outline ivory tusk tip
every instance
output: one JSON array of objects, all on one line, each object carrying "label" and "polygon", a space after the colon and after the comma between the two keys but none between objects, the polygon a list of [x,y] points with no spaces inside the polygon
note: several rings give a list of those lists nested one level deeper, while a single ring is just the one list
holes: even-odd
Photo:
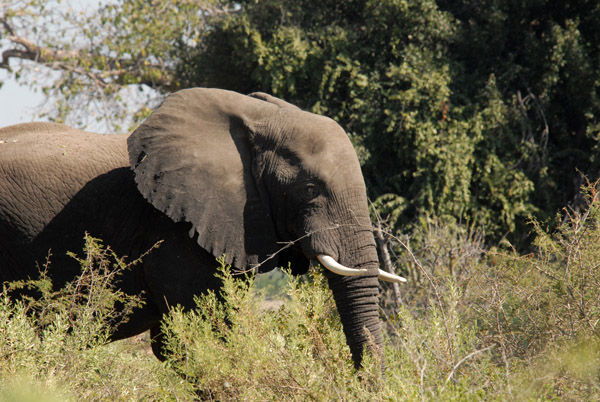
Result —
[{"label": "ivory tusk tip", "polygon": [[384,271],[380,269],[379,272],[378,278],[381,280],[388,282],[395,283],[403,283],[407,282],[407,279],[403,277]]}]

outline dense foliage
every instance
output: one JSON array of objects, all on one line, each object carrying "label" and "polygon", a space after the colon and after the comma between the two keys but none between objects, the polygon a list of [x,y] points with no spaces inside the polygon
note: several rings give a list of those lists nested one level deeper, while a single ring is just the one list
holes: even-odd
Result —
[{"label": "dense foliage", "polygon": [[347,129],[359,151],[370,194],[382,211],[391,215],[392,224],[412,222],[417,215],[448,217],[483,225],[490,239],[505,237],[521,245],[527,233],[526,218],[532,216],[547,218],[566,205],[578,206],[582,174],[597,176],[596,160],[599,62],[598,25],[600,6],[590,1],[559,5],[543,0],[520,3],[421,0],[417,1],[296,1],[266,0],[242,2],[242,11],[223,18],[182,67],[186,85],[213,85],[245,92],[259,89],[271,92],[315,112],[331,116]]},{"label": "dense foliage", "polygon": [[[258,90],[273,93],[304,108],[336,119],[350,134],[361,160],[370,195],[383,217],[396,229],[419,222],[419,217],[439,217],[445,222],[465,222],[482,227],[490,243],[506,237],[519,248],[529,245],[527,218],[549,219],[564,206],[579,207],[582,201],[579,190],[584,175],[594,179],[598,174],[598,92],[600,65],[600,5],[590,0],[560,3],[544,0],[522,2],[418,0],[355,0],[342,2],[327,0],[246,0],[242,1],[128,0],[109,2],[93,14],[83,14],[35,0],[10,2],[1,15],[0,42],[6,50],[0,67],[10,67],[25,82],[40,85],[26,63],[16,63],[14,57],[33,60],[61,73],[43,89],[58,100],[47,116],[79,125],[90,122],[85,105],[97,105],[95,118],[114,127],[143,119],[164,93],[190,86],[220,87],[246,93]],[[54,27],[46,31],[32,28],[37,22]]]},{"label": "dense foliage", "polygon": [[[221,270],[225,285],[220,295],[210,294],[198,299],[196,311],[173,310],[165,324],[168,335],[169,358],[162,364],[151,355],[147,337],[107,344],[106,324],[111,322],[115,303],[138,303],[115,289],[109,265],[128,270],[130,266],[94,239],[86,238],[86,253],[79,259],[83,274],[64,289],[53,289],[48,278],[26,284],[40,291],[42,299],[16,302],[5,289],[0,295],[0,401],[116,401],[269,400],[288,401],[541,400],[598,400],[600,368],[598,334],[600,303],[598,298],[600,254],[595,246],[600,234],[600,206],[597,193],[591,189],[584,198],[587,206],[581,213],[574,213],[551,235],[538,226],[535,252],[522,258],[512,252],[495,251],[484,256],[468,251],[478,243],[468,234],[430,226],[422,235],[429,247],[411,260],[429,279],[429,296],[413,285],[399,306],[385,309],[385,369],[382,374],[380,363],[367,357],[359,374],[354,368],[331,293],[323,283],[323,276],[314,271],[304,280],[288,276],[279,308],[269,308],[254,279],[233,278],[226,266]],[[460,272],[452,269],[452,260],[462,262]]]}]

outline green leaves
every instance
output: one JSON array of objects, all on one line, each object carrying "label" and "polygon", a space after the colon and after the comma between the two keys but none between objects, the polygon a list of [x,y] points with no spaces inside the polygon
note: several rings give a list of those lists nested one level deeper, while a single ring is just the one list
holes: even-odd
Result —
[{"label": "green leaves", "polygon": [[210,294],[197,299],[197,310],[186,312],[177,309],[170,314],[163,328],[167,331],[168,347],[171,353],[169,365],[182,376],[190,388],[204,399],[261,401],[266,400],[292,401],[367,400],[377,399],[381,394],[376,384],[380,381],[380,366],[371,361],[364,370],[365,378],[370,378],[370,382],[361,382],[352,367],[351,358],[331,294],[324,285],[324,278],[315,272],[309,281],[301,281],[290,277],[282,293],[287,296],[280,308],[272,309],[266,307],[262,296],[255,293],[253,279],[249,282],[231,276],[230,267],[223,267],[220,274],[224,284],[220,295]]},{"label": "green leaves", "polygon": [[[535,0],[524,3],[416,0],[339,1],[327,0],[249,0],[237,2],[210,0],[124,0],[108,3],[90,15],[62,7],[48,7],[45,1],[11,2],[0,23],[1,46],[29,50],[29,59],[59,72],[42,89],[53,100],[45,115],[53,120],[79,125],[97,122],[115,130],[133,127],[168,93],[181,88],[197,86],[226,88],[244,93],[259,91],[272,93],[313,112],[333,117],[346,129],[358,153],[371,198],[392,194],[407,201],[393,216],[398,228],[431,215],[485,225],[491,243],[507,236],[515,245],[526,247],[529,230],[526,223],[531,215],[546,220],[567,204],[578,203],[581,174],[595,176],[600,169],[597,155],[600,71],[600,9],[594,1],[555,4],[547,0]],[[41,73],[11,58],[13,75],[38,87]],[[36,31],[42,25],[52,26],[53,30]],[[20,38],[30,40],[31,49]]]}]

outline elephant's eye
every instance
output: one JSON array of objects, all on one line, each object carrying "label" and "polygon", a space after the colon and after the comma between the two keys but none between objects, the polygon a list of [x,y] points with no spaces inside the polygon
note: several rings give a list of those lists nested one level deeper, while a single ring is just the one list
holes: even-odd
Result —
[{"label": "elephant's eye", "polygon": [[303,191],[303,198],[305,201],[309,201],[315,198],[319,193],[317,186],[311,183],[308,183],[304,186]]}]

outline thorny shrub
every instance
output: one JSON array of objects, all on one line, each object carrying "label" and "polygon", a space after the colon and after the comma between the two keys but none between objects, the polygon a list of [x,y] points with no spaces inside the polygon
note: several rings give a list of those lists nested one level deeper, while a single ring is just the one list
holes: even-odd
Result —
[{"label": "thorny shrub", "polygon": [[539,222],[533,222],[533,230],[536,237],[534,253],[522,256],[513,251],[490,251],[474,273],[465,295],[466,310],[465,319],[476,324],[479,337],[485,342],[495,346],[498,363],[505,366],[507,373],[522,373],[514,378],[514,387],[524,395],[560,396],[573,400],[591,400],[600,398],[600,359],[598,337],[600,333],[600,253],[598,246],[600,238],[600,202],[596,183],[584,188],[586,206],[582,211],[566,210],[561,222],[553,233],[547,233]]},{"label": "thorny shrub", "polygon": [[[596,183],[583,189],[587,205],[580,211],[566,209],[554,231],[548,232],[540,222],[531,222],[535,250],[530,254],[520,255],[508,244],[485,251],[481,236],[474,231],[455,224],[440,225],[436,220],[428,221],[409,236],[388,234],[389,249],[400,272],[409,278],[409,286],[401,285],[401,299],[393,301],[391,287],[384,285],[383,315],[391,343],[398,346],[391,351],[409,356],[400,370],[410,367],[420,374],[421,386],[416,388],[415,398],[438,398],[447,381],[441,381],[445,375],[455,384],[461,384],[470,397],[485,395],[485,399],[537,399],[593,400],[600,398],[600,348],[598,340],[600,325],[600,252],[597,246],[600,236],[600,201]],[[468,373],[468,377],[460,377],[460,372]]]}]

